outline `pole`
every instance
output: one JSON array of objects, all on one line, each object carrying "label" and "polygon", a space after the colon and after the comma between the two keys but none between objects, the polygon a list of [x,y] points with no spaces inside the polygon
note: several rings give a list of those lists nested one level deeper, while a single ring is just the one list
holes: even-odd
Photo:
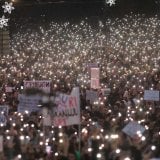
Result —
[{"label": "pole", "polygon": [[79,144],[78,149],[79,147],[79,153],[81,153],[81,124],[79,124],[78,127],[78,132],[79,140]]}]

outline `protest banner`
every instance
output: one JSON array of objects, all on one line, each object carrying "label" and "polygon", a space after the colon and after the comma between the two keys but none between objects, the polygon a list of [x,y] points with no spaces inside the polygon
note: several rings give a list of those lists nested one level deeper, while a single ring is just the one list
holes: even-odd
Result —
[{"label": "protest banner", "polygon": [[98,64],[96,63],[88,63],[87,65],[87,69],[90,75],[91,71],[91,68],[98,68]]},{"label": "protest banner", "polygon": [[15,87],[13,87],[5,86],[5,91],[6,93],[10,93],[14,91],[12,90],[15,90]]},{"label": "protest banner", "polygon": [[0,152],[3,152],[3,137],[4,136],[0,135]]},{"label": "protest banner", "polygon": [[86,100],[89,100],[91,104],[92,103],[93,103],[98,100],[98,92],[97,91],[87,90],[86,91]]},{"label": "protest banner", "polygon": [[109,88],[104,88],[106,89],[101,89],[102,93],[103,96],[107,96],[111,93],[111,89]]},{"label": "protest banner", "polygon": [[7,121],[8,111],[8,106],[6,105],[0,105],[0,124],[2,125],[6,125]]},{"label": "protest banner", "polygon": [[98,64],[96,63],[88,63],[87,66],[88,67],[91,69],[92,68],[98,68]]},{"label": "protest banner", "polygon": [[51,116],[48,109],[47,108],[43,108],[42,110],[42,114],[44,118],[43,119],[43,126],[51,126]]},{"label": "protest banner", "polygon": [[43,125],[46,126],[51,126],[51,122],[52,124],[51,120],[51,116],[49,114],[43,118]]},{"label": "protest banner", "polygon": [[145,90],[144,93],[144,100],[153,101],[159,101],[160,99],[160,92],[155,90]]},{"label": "protest banner", "polygon": [[138,124],[138,122],[133,121],[131,122],[130,122],[124,127],[122,131],[132,138],[135,138],[138,134],[139,131],[142,135],[145,130],[145,127],[141,126],[143,125]]},{"label": "protest banner", "polygon": [[27,110],[30,114],[30,112],[35,112],[40,110],[41,109],[37,106],[40,104],[41,99],[42,99],[40,95],[36,95],[28,96],[23,94],[19,94],[18,98],[19,102],[18,107],[18,112],[23,113]]},{"label": "protest banner", "polygon": [[80,103],[79,92],[79,88],[73,88],[73,89],[70,95],[65,94],[61,94],[57,95],[55,99],[56,107],[53,108],[53,121],[52,121],[54,126],[65,126],[77,124],[80,124]]},{"label": "protest banner", "polygon": [[98,68],[91,68],[91,88],[94,89],[99,89],[100,85],[99,79],[100,73],[100,69]]},{"label": "protest banner", "polygon": [[37,81],[24,81],[24,89],[32,88],[36,88],[41,90],[45,92],[46,93],[50,93],[51,81],[41,80],[43,81],[39,81],[35,80]]},{"label": "protest banner", "polygon": [[99,89],[99,79],[93,79],[92,77],[91,82],[91,88],[94,89]]},{"label": "protest banner", "polygon": [[91,68],[91,78],[99,79],[99,70],[100,72],[99,68]]}]

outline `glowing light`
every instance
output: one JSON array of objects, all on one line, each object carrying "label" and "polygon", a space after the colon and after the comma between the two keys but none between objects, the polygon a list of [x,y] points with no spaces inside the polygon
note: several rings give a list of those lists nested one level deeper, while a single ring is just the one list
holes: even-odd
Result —
[{"label": "glowing light", "polygon": [[128,157],[127,157],[125,158],[123,159],[125,160],[132,160]]},{"label": "glowing light", "polygon": [[152,145],[151,148],[152,151],[156,150],[156,146]]},{"label": "glowing light", "polygon": [[91,152],[92,150],[92,148],[88,148],[88,152]]},{"label": "glowing light", "polygon": [[98,159],[102,157],[103,156],[99,153],[98,152],[97,157]]},{"label": "glowing light", "polygon": [[63,135],[63,133],[61,131],[59,134],[59,137],[62,137]]},{"label": "glowing light", "polygon": [[116,152],[118,154],[122,151],[120,149],[116,149],[115,153]]},{"label": "glowing light", "polygon": [[40,145],[42,146],[43,144],[44,143],[40,141],[39,144]]},{"label": "glowing light", "polygon": [[56,151],[55,156],[58,156],[58,153]]},{"label": "glowing light", "polygon": [[60,138],[59,143],[63,143],[63,139],[61,139]]},{"label": "glowing light", "polygon": [[23,156],[19,154],[17,157],[19,158],[17,159],[21,159],[22,157]]},{"label": "glowing light", "polygon": [[119,136],[116,134],[114,134],[109,137],[112,139],[117,139]]},{"label": "glowing light", "polygon": [[20,136],[20,140],[24,140],[24,136]]}]

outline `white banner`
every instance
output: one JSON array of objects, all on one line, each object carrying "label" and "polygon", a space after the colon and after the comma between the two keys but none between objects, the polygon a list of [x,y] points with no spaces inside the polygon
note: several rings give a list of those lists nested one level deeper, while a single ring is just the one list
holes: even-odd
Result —
[{"label": "white banner", "polygon": [[98,64],[96,63],[88,63],[87,66],[89,68],[98,68]]},{"label": "white banner", "polygon": [[107,89],[101,89],[102,93],[103,96],[107,96],[111,93],[111,89],[109,88],[105,88]]},{"label": "white banner", "polygon": [[91,104],[92,103],[93,103],[98,100],[98,92],[97,91],[87,90],[86,91],[86,100],[89,100]]},{"label": "white banner", "polygon": [[91,68],[91,78],[99,79],[99,70],[100,72],[99,68]]},{"label": "white banner", "polygon": [[41,96],[38,95],[28,96],[21,94],[19,94],[18,98],[19,102],[18,107],[18,112],[23,113],[27,110],[27,111],[31,112],[35,112],[40,110],[40,107],[39,109],[38,104],[40,104],[41,98],[42,100]]},{"label": "white banner", "polygon": [[8,111],[8,106],[6,105],[0,105],[0,124],[5,125],[6,125],[7,121]]},{"label": "white banner", "polygon": [[51,116],[48,114],[47,116],[43,118],[43,125],[46,126],[51,126],[52,124],[51,120]]},{"label": "white banner", "polygon": [[80,104],[79,89],[77,86],[75,89],[74,87],[70,95],[62,94],[57,95],[57,97],[55,99],[56,107],[53,108],[53,125],[56,126],[65,126],[77,124],[80,124]]},{"label": "white banner", "polygon": [[14,91],[12,90],[15,90],[15,87],[13,87],[5,86],[5,91],[6,93],[10,93]]},{"label": "white banner", "polygon": [[139,134],[136,133],[140,132],[142,135],[145,130],[145,127],[144,127],[136,122],[135,121],[131,121],[133,122],[130,122],[124,127],[122,131],[131,137],[134,138]]},{"label": "white banner", "polygon": [[91,72],[91,68],[98,68],[98,64],[96,63],[88,63],[87,65],[87,69],[90,74]]},{"label": "white banner", "polygon": [[51,122],[51,116],[48,109],[47,108],[43,108],[42,110],[43,118],[44,116],[43,121],[43,125],[46,126],[51,126],[52,125]]},{"label": "white banner", "polygon": [[144,93],[144,100],[155,101],[159,101],[160,99],[159,91],[153,90],[145,90]]},{"label": "white banner", "polygon": [[98,68],[91,68],[91,88],[95,89],[99,89],[100,87],[99,77],[100,75],[100,69]]},{"label": "white banner", "polygon": [[45,92],[46,93],[50,93],[51,83],[51,81],[47,81],[43,80],[41,81],[35,80],[37,81],[24,81],[24,89],[31,88],[36,88],[41,90]]}]

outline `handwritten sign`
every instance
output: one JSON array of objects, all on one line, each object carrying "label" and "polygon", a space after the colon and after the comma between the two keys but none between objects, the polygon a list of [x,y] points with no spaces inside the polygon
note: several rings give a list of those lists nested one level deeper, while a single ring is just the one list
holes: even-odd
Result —
[{"label": "handwritten sign", "polygon": [[10,93],[14,91],[12,90],[15,90],[15,87],[13,87],[5,86],[5,91],[6,93]]},{"label": "handwritten sign", "polygon": [[145,130],[145,128],[141,125],[134,121],[133,122],[129,122],[123,129],[122,131],[128,135],[132,138],[134,138],[137,134],[139,131],[142,135]]},{"label": "handwritten sign", "polygon": [[91,68],[98,68],[98,64],[96,63],[89,63],[84,65],[88,66],[87,67],[88,72],[91,73]]},{"label": "handwritten sign", "polygon": [[159,91],[153,90],[145,90],[144,93],[144,100],[155,101],[159,101],[160,99],[160,95]]},{"label": "handwritten sign", "polygon": [[98,89],[100,86],[99,78],[100,74],[100,69],[98,68],[91,68],[91,88],[96,89]]},{"label": "handwritten sign", "polygon": [[46,126],[51,126],[51,122],[52,124],[51,120],[51,116],[49,114],[43,118],[43,125]]},{"label": "handwritten sign", "polygon": [[18,112],[23,113],[27,110],[27,111],[31,112],[35,112],[40,110],[41,109],[37,106],[39,105],[42,98],[40,97],[42,96],[36,95],[32,96],[28,96],[21,94],[19,94],[18,98],[19,102],[18,107]]},{"label": "handwritten sign", "polygon": [[46,93],[50,93],[51,81],[24,81],[24,89],[31,88],[36,88],[41,90],[45,92]]},{"label": "handwritten sign", "polygon": [[86,100],[88,100],[92,103],[98,100],[98,92],[97,91],[87,90],[86,91]]},{"label": "handwritten sign", "polygon": [[105,88],[107,89],[101,89],[102,93],[103,96],[107,96],[111,93],[111,89],[109,88]]},{"label": "handwritten sign", "polygon": [[53,125],[56,126],[66,126],[70,125],[79,124],[80,122],[80,110],[79,93],[79,88],[73,88],[73,89],[70,95],[64,94],[59,94],[55,99],[56,107],[53,108]]},{"label": "handwritten sign", "polygon": [[0,105],[0,124],[5,125],[6,125],[7,121],[8,111],[8,106],[6,105]]}]

